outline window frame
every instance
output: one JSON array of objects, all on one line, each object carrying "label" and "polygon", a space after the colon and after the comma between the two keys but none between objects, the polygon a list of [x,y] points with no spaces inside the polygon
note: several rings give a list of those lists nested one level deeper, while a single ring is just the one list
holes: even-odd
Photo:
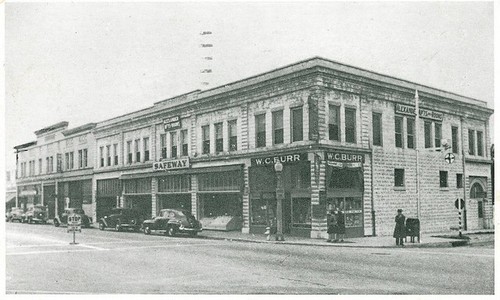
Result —
[{"label": "window frame", "polygon": [[210,154],[210,125],[203,125],[205,126],[201,126],[202,144],[202,154]]},{"label": "window frame", "polygon": [[[394,130],[395,134],[395,147],[398,148],[403,148],[404,143],[403,138],[403,132],[404,120],[402,116],[395,116],[394,120],[395,124]],[[399,128],[399,133],[398,130],[398,126]]]},{"label": "window frame", "polygon": [[[329,140],[334,141],[340,141],[341,139],[341,127],[340,116],[341,106],[339,105],[333,104],[329,104],[328,128],[328,130]],[[332,119],[332,111],[335,111],[335,117],[337,121],[338,124],[331,123]],[[336,136],[332,136],[335,135],[335,129],[336,131]]]},{"label": "window frame", "polygon": [[448,177],[448,171],[444,171],[440,170],[439,173],[439,184],[440,188],[449,188]]},{"label": "window frame", "polygon": [[[257,114],[254,116],[255,122],[255,142],[256,148],[261,148],[266,147],[266,113],[260,113],[262,114]],[[263,121],[261,122],[258,121]]]},{"label": "window frame", "polygon": [[[272,112],[272,123],[273,145],[283,144],[284,142],[284,111],[282,108],[281,110],[277,110]],[[278,116],[280,116],[281,114],[281,122],[278,122]]]},{"label": "window frame", "polygon": [[[345,130],[345,142],[354,144],[357,143],[357,129],[356,125],[357,121],[357,109],[352,107],[346,107],[344,108]],[[352,127],[348,126],[348,115],[349,115],[352,114],[353,118],[353,120]],[[349,135],[352,130],[352,140],[349,138],[348,140]]]},{"label": "window frame", "polygon": [[303,141],[304,139],[303,129],[304,127],[304,113],[303,106],[295,106],[297,107],[290,108],[290,116],[291,120],[290,124],[291,128],[291,133],[290,140],[293,144],[293,142]]},{"label": "window frame", "polygon": [[[372,144],[375,146],[383,146],[383,138],[382,119],[382,113],[376,112],[372,112]],[[375,123],[379,122],[378,123],[378,124]]]},{"label": "window frame", "polygon": [[[405,169],[403,168],[395,168],[394,171],[394,188],[405,188],[406,184],[405,183]],[[400,177],[402,178],[399,178]]]}]

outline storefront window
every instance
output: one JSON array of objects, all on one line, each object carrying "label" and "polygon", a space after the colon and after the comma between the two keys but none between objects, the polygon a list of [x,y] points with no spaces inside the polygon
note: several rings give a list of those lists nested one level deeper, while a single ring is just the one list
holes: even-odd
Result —
[{"label": "storefront window", "polygon": [[363,215],[362,210],[362,197],[337,197],[328,199],[328,206],[327,206],[329,210],[334,210],[338,209],[343,212],[345,220],[345,224],[346,228],[349,227],[363,227],[362,218]]},{"label": "storefront window", "polygon": [[276,201],[274,193],[265,193],[253,196],[251,200],[251,225],[275,226],[276,224],[275,219],[276,215]]},{"label": "storefront window", "polygon": [[229,216],[240,217],[242,214],[242,206],[241,197],[238,193],[218,194],[211,194],[204,194],[200,195],[200,201],[202,205],[202,216],[208,218],[212,218],[222,216]]},{"label": "storefront window", "polygon": [[189,175],[178,175],[176,176],[170,176],[162,177],[158,179],[158,192],[169,192],[173,193],[180,192],[188,192],[190,189],[190,184],[191,180]]},{"label": "storefront window", "polygon": [[351,168],[353,169],[345,168],[343,169],[330,167],[329,176],[329,182],[328,186],[331,188],[339,188],[358,189],[362,189],[362,174],[359,168]]},{"label": "storefront window", "polygon": [[292,198],[292,226],[295,227],[307,228],[311,228],[311,202],[310,198]]},{"label": "storefront window", "polygon": [[291,166],[291,185],[293,189],[309,188],[310,186],[310,164],[299,164],[297,165]]},{"label": "storefront window", "polygon": [[200,174],[198,175],[199,189],[201,191],[240,191],[241,187],[241,180],[240,182],[241,175],[241,171],[233,171],[231,172],[224,172],[214,173]]}]

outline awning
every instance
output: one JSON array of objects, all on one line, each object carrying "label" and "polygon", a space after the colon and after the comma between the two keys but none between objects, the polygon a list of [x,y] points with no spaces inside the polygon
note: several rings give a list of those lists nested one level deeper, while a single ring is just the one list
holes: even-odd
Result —
[{"label": "awning", "polygon": [[15,201],[16,196],[16,192],[7,192],[6,195],[6,203],[8,203],[12,201]]},{"label": "awning", "polygon": [[214,167],[194,168],[166,171],[153,171],[138,173],[126,174],[122,174],[120,177],[121,180],[135,179],[139,178],[154,177],[168,176],[177,175],[187,175],[196,174],[213,173],[222,172],[237,171],[241,171],[243,167],[243,164],[236,164],[238,165],[218,166]]}]

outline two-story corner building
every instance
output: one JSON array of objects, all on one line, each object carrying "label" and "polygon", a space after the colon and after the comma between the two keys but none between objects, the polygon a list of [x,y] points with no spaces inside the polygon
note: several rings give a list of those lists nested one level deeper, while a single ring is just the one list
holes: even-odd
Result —
[{"label": "two-story corner building", "polygon": [[94,122],[68,130],[68,122],[62,122],[43,128],[35,132],[37,139],[32,142],[15,147],[17,158],[17,170],[18,206],[26,208],[38,204],[48,206],[49,218],[53,218],[56,213],[60,213],[67,207],[83,208],[87,214],[92,215],[92,184],[95,142],[91,131],[95,126]]},{"label": "two-story corner building", "polygon": [[278,160],[282,165],[281,177],[284,189],[283,214],[285,234],[322,238],[326,236],[326,213],[329,208],[338,207],[344,211],[347,236],[391,235],[394,227],[394,216],[398,208],[402,208],[406,216],[420,219],[422,232],[446,230],[458,226],[458,212],[455,206],[456,199],[464,199],[464,217],[467,230],[492,226],[493,212],[491,181],[490,133],[489,118],[494,111],[481,101],[320,58],[313,58],[206,91],[198,90],[156,103],[145,109],[98,123],[89,131],[95,136],[95,162],[92,179],[92,213],[96,221],[111,208],[117,206],[138,208],[146,216],[155,215],[162,208],[182,207],[190,210],[202,222],[204,229],[239,230],[246,233],[263,233],[266,227],[275,224],[277,204],[277,173],[274,168]]}]

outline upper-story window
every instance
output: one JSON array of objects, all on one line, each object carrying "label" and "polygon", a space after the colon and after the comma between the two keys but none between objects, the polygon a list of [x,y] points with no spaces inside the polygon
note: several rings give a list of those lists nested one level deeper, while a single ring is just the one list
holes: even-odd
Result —
[{"label": "upper-story window", "polygon": [[403,118],[398,116],[396,116],[395,119],[395,146],[399,148],[402,148],[403,146]]},{"label": "upper-story window", "polygon": [[46,157],[46,172],[47,174],[51,172],[50,169],[49,157]]},{"label": "upper-story window", "polygon": [[135,142],[135,162],[141,162],[141,156],[140,143],[140,139],[136,139]]},{"label": "upper-story window", "polygon": [[340,141],[340,106],[334,105],[329,105],[329,129],[328,127],[329,133],[329,139],[332,140],[336,141]]},{"label": "upper-story window", "polygon": [[345,141],[349,143],[356,143],[356,109],[352,108],[345,108]]},{"label": "upper-story window", "polygon": [[453,153],[458,154],[458,127],[452,126],[451,130],[452,134],[452,151]]},{"label": "upper-story window", "polygon": [[106,148],[106,156],[107,166],[111,166],[111,160],[110,145],[107,145]]},{"label": "upper-story window", "polygon": [[118,165],[119,156],[118,155],[118,144],[113,144],[113,150],[114,164],[115,166]]},{"label": "upper-story window", "polygon": [[160,140],[161,158],[163,159],[167,158],[167,151],[166,134],[164,133],[160,135]]},{"label": "upper-story window", "polygon": [[273,144],[281,144],[284,142],[284,138],[283,117],[283,110],[278,110],[280,111],[275,111],[272,113],[272,117],[273,137]]},{"label": "upper-story window", "polygon": [[434,133],[435,147],[441,147],[442,131],[442,125],[439,123],[434,123]]},{"label": "upper-story window", "polygon": [[181,144],[182,150],[181,148],[182,154],[180,155],[184,156],[188,156],[188,130],[186,129],[182,130],[181,131]]},{"label": "upper-story window", "polygon": [[144,161],[149,161],[150,159],[149,141],[149,137],[145,137],[143,140],[144,156]]},{"label": "upper-story window", "polygon": [[208,125],[204,125],[206,126],[202,126],[202,144],[203,142],[202,149],[202,154],[209,154],[210,152],[210,126]]},{"label": "upper-story window", "polygon": [[469,129],[468,131],[468,135],[469,151],[469,155],[475,155],[475,134],[474,130]]},{"label": "upper-story window", "polygon": [[484,155],[483,142],[483,132],[481,131],[477,131],[477,154],[478,156],[482,156]]},{"label": "upper-story window", "polygon": [[100,167],[104,167],[104,148],[102,145],[100,148]]},{"label": "upper-story window", "polygon": [[82,150],[78,150],[78,168],[82,168],[83,166],[83,150],[81,149]]},{"label": "upper-story window", "polygon": [[132,145],[132,141],[127,141],[127,163],[130,164],[132,163],[133,158]]},{"label": "upper-story window", "polygon": [[65,153],[65,169],[68,170],[69,170],[69,153],[67,153],[69,152]]},{"label": "upper-story window", "polygon": [[292,120],[291,124],[292,128],[291,133],[292,131],[292,136],[291,141],[293,142],[298,141],[302,141],[303,139],[303,109],[302,107],[299,107],[291,109],[291,116]]},{"label": "upper-story window", "polygon": [[230,120],[232,121],[228,121],[228,127],[229,145],[229,151],[236,151],[237,149],[237,120]]},{"label": "upper-story window", "polygon": [[223,151],[223,123],[216,123],[215,125],[214,123],[215,131],[215,139],[216,153],[219,153]]},{"label": "upper-story window", "polygon": [[265,147],[266,145],[266,125],[265,114],[258,114],[260,115],[255,115],[256,135],[256,147]]},{"label": "upper-story window", "polygon": [[415,147],[415,119],[411,118],[406,118],[407,124],[407,148],[414,149]]},{"label": "upper-story window", "polygon": [[431,133],[432,128],[432,123],[427,121],[424,121],[424,144],[425,148],[431,148],[432,146],[432,136],[431,138],[432,132]]},{"label": "upper-story window", "polygon": [[378,113],[372,113],[372,119],[373,145],[380,146],[382,146],[382,114]]},{"label": "upper-story window", "polygon": [[54,163],[53,156],[50,156],[49,159],[49,173],[52,173],[54,170]]},{"label": "upper-story window", "polygon": [[42,165],[42,161],[41,157],[38,161],[39,166],[38,170],[38,174],[42,174],[42,168],[43,170]]},{"label": "upper-story window", "polygon": [[177,133],[176,131],[172,131],[171,133],[170,131],[170,135],[171,155],[172,158],[176,158],[178,154],[177,137]]}]

